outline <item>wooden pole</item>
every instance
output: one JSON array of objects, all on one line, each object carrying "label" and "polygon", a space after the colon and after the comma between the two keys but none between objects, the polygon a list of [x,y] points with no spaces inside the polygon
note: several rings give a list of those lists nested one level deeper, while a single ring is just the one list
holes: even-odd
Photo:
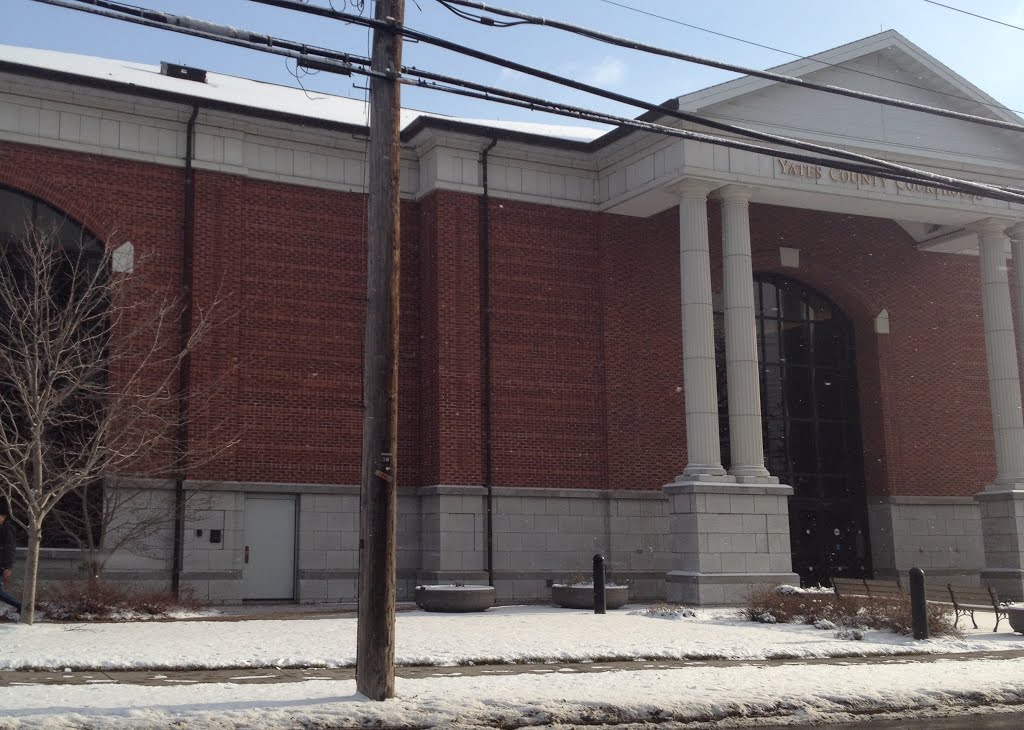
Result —
[{"label": "wooden pole", "polygon": [[[364,398],[360,538],[360,557],[356,679],[358,692],[373,700],[383,700],[394,696],[396,548],[397,400],[398,374],[400,247],[399,210],[400,151],[399,138],[400,90],[394,78],[373,77],[370,82],[370,105],[367,311],[364,362]],[[401,36],[391,30],[374,30],[371,69],[396,76],[401,64]],[[375,19],[401,24],[404,19],[404,0],[376,0]]]}]

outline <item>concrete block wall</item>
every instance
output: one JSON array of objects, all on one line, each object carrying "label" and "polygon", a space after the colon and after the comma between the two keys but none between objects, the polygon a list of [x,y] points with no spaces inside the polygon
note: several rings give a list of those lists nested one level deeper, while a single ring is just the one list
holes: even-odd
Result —
[{"label": "concrete block wall", "polygon": [[421,500],[421,563],[417,580],[427,584],[442,584],[455,582],[486,583],[486,491],[483,487],[437,485],[417,490]]},{"label": "concrete block wall", "polygon": [[982,533],[982,514],[978,504],[972,498],[894,496],[870,501],[868,510],[874,572],[877,577],[906,576],[911,567],[918,567],[925,571],[926,577],[966,584],[976,584],[985,561]]},{"label": "concrete block wall", "polygon": [[672,566],[667,578],[667,596],[670,601],[701,605],[736,604],[743,602],[752,586],[763,584],[798,583],[798,577],[793,573],[789,529],[788,500],[793,488],[782,485],[740,485],[725,483],[703,483],[698,481],[672,484],[664,488],[670,499],[670,528],[672,535]]},{"label": "concrete block wall", "polygon": [[654,600],[664,599],[664,575],[670,563],[666,500],[660,492],[622,492],[603,490],[565,489],[494,488],[494,568],[497,597],[500,602],[535,601],[548,600],[550,593],[549,584],[580,576],[590,579],[593,555],[599,552],[605,556],[607,570],[612,579],[631,584],[631,599]]},{"label": "concrete block wall", "polygon": [[[241,591],[243,562],[245,509],[245,492],[233,491],[202,492],[202,497],[207,500],[203,509],[185,517],[185,540],[181,586],[192,590],[200,599],[214,603],[239,603],[243,597]],[[222,543],[210,543],[209,532],[210,528],[222,530]],[[196,534],[197,529],[204,529],[201,537]]]},{"label": "concrete block wall", "polygon": [[981,574],[982,580],[996,589],[1002,599],[1017,601],[1024,600],[1024,533],[1024,490],[993,487],[975,496],[980,508],[984,537],[984,569]]}]

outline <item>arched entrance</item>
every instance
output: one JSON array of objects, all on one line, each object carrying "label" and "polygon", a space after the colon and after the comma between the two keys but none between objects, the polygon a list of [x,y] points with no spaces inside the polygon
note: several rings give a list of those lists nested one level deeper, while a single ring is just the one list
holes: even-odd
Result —
[{"label": "arched entrance", "polygon": [[[755,275],[754,287],[761,379],[763,434],[766,465],[772,475],[795,488],[789,506],[793,569],[806,584],[826,583],[831,575],[871,576],[871,564],[858,403],[854,334],[851,321],[832,302],[803,284],[779,275]],[[724,384],[725,352],[721,326],[717,326],[721,421],[724,459],[728,459],[728,408]]]}]

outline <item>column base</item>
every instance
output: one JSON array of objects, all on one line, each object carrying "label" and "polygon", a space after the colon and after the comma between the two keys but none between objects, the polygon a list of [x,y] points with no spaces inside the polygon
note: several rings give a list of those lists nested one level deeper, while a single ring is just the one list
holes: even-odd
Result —
[{"label": "column base", "polygon": [[676,476],[675,482],[679,483],[692,482],[731,482],[736,481],[734,477],[728,474],[724,468],[719,467],[718,469],[697,472],[692,474],[684,471],[684,473]]},{"label": "column base", "polygon": [[770,475],[763,476],[761,475],[733,475],[738,484],[767,485],[777,485],[780,483],[778,478]]},{"label": "column base", "polygon": [[770,482],[740,483],[729,481],[682,480],[664,486],[663,490],[669,498],[670,531],[672,536],[672,569],[666,576],[666,592],[669,600],[706,605],[738,604],[744,602],[752,586],[786,583],[799,584],[799,577],[793,573],[789,533],[788,498],[794,492],[790,486]]},{"label": "column base", "polygon": [[981,574],[982,583],[990,584],[997,591],[1001,600],[1019,601],[1024,599],[1024,484],[990,484],[984,491],[974,496],[980,507],[985,558],[985,568]]},{"label": "column base", "polygon": [[720,573],[710,574],[682,571],[672,571],[666,574],[666,595],[669,602],[703,606],[730,605],[741,605],[745,604],[752,589],[761,586],[774,586],[782,584],[799,585],[799,576],[791,572],[757,574],[749,573]]}]

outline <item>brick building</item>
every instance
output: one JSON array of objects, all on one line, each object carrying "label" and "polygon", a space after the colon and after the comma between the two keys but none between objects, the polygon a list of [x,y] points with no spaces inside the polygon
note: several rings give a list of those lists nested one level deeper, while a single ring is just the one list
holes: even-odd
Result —
[{"label": "brick building", "polygon": [[[1020,598],[1024,577],[1024,444],[1017,359],[1024,351],[1024,273],[1004,266],[1011,246],[1024,247],[1024,206],[626,129],[609,132],[407,114],[403,132],[399,499],[399,598],[408,598],[415,583],[494,580],[500,601],[541,600],[549,582],[586,569],[598,551],[638,597],[709,603],[738,600],[752,583],[826,580],[833,574],[891,576],[918,565],[934,576],[987,581]],[[191,424],[197,439],[217,421],[239,435],[239,445],[190,473],[188,485],[213,501],[187,523],[182,581],[210,600],[351,601],[356,589],[363,321],[365,310],[365,126],[363,104],[210,73],[202,80],[169,77],[154,66],[0,46],[0,234],[27,200],[45,203],[113,246],[129,241],[170,281],[181,279],[183,230],[194,231],[193,286],[197,303],[229,290],[240,315],[192,363],[196,385],[237,363],[209,418]],[[681,109],[981,181],[1017,186],[1024,175],[1024,146],[1009,132],[743,77],[678,99]],[[897,33],[890,31],[779,68],[784,73],[1004,120],[1021,120]],[[173,569],[169,536],[155,554],[118,553],[107,568],[110,576],[166,584]],[[75,551],[53,549],[44,554],[43,579],[74,572]],[[167,484],[151,484],[155,503],[171,499]],[[1018,326],[1014,331],[1010,282],[1015,283]]]}]

